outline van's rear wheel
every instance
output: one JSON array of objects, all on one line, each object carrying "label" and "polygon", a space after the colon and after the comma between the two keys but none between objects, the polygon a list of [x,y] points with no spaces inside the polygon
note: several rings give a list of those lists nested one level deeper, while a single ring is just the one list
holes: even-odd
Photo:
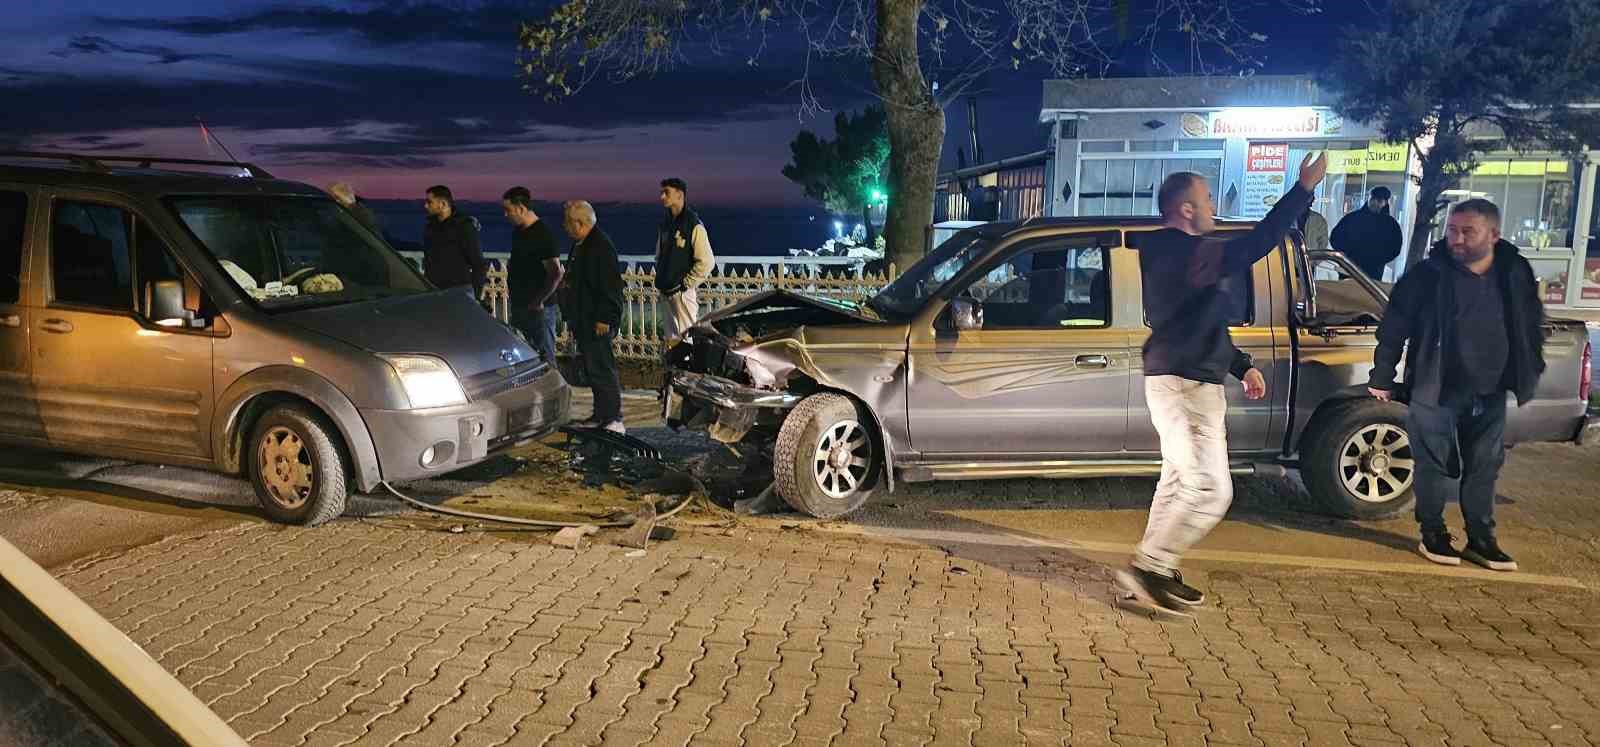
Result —
[{"label": "van's rear wheel", "polygon": [[833,393],[819,393],[806,398],[787,416],[780,430],[774,450],[773,466],[777,493],[794,509],[819,518],[836,518],[858,509],[870,496],[876,483],[881,458],[868,425],[870,421],[848,397]]},{"label": "van's rear wheel", "polygon": [[1415,457],[1405,425],[1405,407],[1373,400],[1354,400],[1338,406],[1313,427],[1302,450],[1301,476],[1313,497],[1334,515],[1358,519],[1379,519],[1393,516],[1409,508],[1414,500]]},{"label": "van's rear wheel", "polygon": [[338,517],[344,512],[347,496],[345,458],[331,426],[320,416],[295,406],[281,406],[268,411],[255,425],[249,443],[250,477],[263,510],[275,521],[292,524],[317,525]]}]

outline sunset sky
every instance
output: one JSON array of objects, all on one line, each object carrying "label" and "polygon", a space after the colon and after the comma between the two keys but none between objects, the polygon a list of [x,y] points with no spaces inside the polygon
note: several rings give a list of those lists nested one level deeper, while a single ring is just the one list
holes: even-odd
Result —
[{"label": "sunset sky", "polygon": [[[8,103],[0,121],[0,144],[94,152],[119,151],[193,157],[210,157],[194,121],[197,115],[242,159],[256,161],[283,176],[323,184],[341,178],[371,197],[415,197],[428,185],[444,182],[466,199],[496,199],[508,184],[525,183],[541,196],[651,202],[662,176],[687,178],[696,201],[730,205],[800,205],[807,201],[779,172],[788,159],[788,143],[802,127],[829,132],[832,113],[802,120],[794,88],[799,57],[778,47],[752,67],[738,54],[700,59],[662,78],[615,85],[600,83],[561,104],[547,104],[522,93],[514,71],[517,23],[544,5],[538,2],[327,2],[144,0],[138,3],[36,2],[10,4],[0,22],[8,53],[0,63],[0,91]],[[985,157],[999,158],[1045,147],[1037,119],[1043,70],[994,75],[978,99]],[[1319,42],[1354,13],[1295,16],[1268,8],[1251,18],[1277,35],[1265,52],[1271,72],[1301,72],[1317,65]],[[841,64],[812,76],[826,106],[856,109],[870,100],[865,64]],[[946,163],[967,137],[965,107],[949,111]]]}]

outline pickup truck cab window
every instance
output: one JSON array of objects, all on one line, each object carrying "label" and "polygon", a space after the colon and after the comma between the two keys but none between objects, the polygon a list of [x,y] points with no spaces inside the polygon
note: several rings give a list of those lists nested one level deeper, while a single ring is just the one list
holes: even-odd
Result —
[{"label": "pickup truck cab window", "polygon": [[1099,246],[1073,246],[1048,241],[1013,257],[968,285],[963,294],[983,304],[983,329],[1026,329],[1051,330],[1067,328],[1104,327],[1110,324],[1110,289],[1106,250]]}]

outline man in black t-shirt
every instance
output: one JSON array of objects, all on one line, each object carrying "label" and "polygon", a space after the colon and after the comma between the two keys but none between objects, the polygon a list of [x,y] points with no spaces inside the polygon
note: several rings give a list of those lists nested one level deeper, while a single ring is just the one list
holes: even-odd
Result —
[{"label": "man in black t-shirt", "polygon": [[526,187],[517,186],[505,191],[502,201],[503,214],[513,226],[512,248],[507,274],[510,298],[510,320],[512,325],[520,330],[548,362],[555,364],[555,340],[558,317],[555,293],[563,274],[555,234],[532,209],[531,193]]}]

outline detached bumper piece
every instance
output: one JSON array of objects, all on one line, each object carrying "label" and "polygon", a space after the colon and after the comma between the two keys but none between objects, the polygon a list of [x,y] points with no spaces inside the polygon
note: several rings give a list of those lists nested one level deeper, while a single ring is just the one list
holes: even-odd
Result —
[{"label": "detached bumper piece", "polygon": [[663,406],[663,416],[670,428],[693,427],[706,427],[715,440],[725,443],[737,443],[765,416],[778,416],[798,405],[805,396],[789,392],[761,389],[744,385],[722,377],[683,371],[668,371]]},{"label": "detached bumper piece", "polygon": [[654,461],[661,461],[660,451],[647,442],[632,436],[616,433],[600,428],[579,428],[568,425],[558,429],[570,438],[576,438],[604,443],[613,447],[631,452],[642,458]]}]

